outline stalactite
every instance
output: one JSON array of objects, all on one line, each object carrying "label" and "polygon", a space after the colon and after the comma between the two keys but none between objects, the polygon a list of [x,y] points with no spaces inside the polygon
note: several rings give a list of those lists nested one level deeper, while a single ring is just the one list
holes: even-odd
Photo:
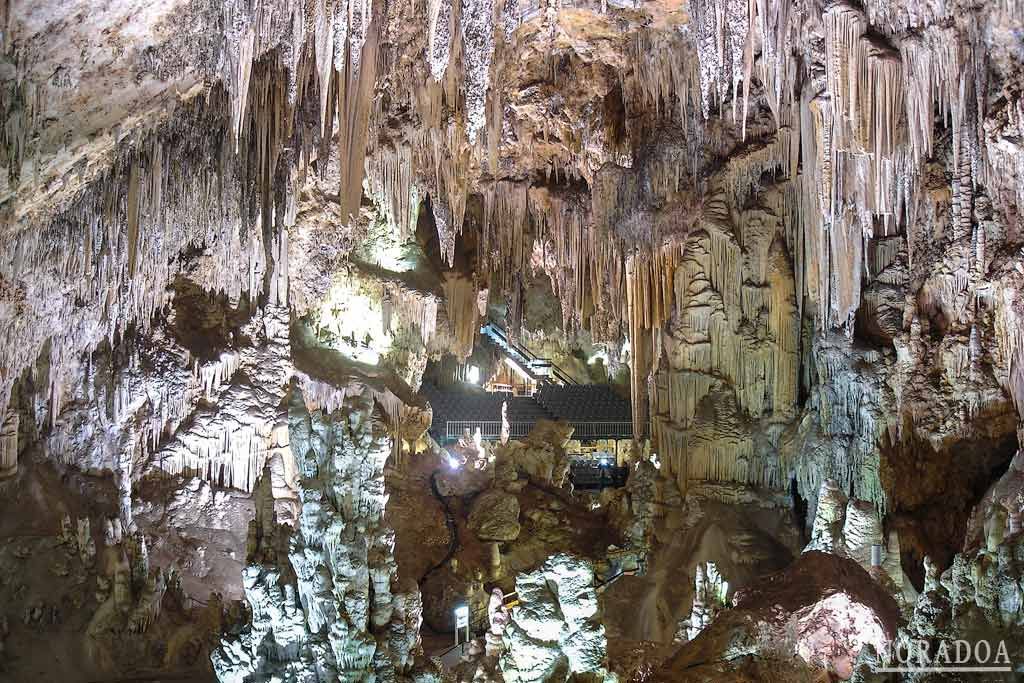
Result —
[{"label": "stalactite", "polygon": [[520,11],[520,0],[505,0],[501,12],[501,23],[506,43],[512,44],[515,32],[519,25],[521,20]]},{"label": "stalactite", "polygon": [[414,184],[413,152],[411,146],[404,144],[377,147],[368,161],[372,166],[369,175],[372,191],[379,199],[379,204],[387,215],[389,221],[397,230],[400,237],[406,239],[414,234],[417,212],[417,196]]},{"label": "stalactite", "polygon": [[220,354],[218,360],[197,367],[196,375],[205,395],[209,396],[220,389],[223,384],[228,382],[240,365],[240,355],[235,352],[225,351]]},{"label": "stalactite", "polygon": [[454,264],[456,241],[456,233],[450,208],[442,198],[436,197],[431,203],[441,254],[444,261],[451,268]]},{"label": "stalactite", "polygon": [[206,432],[182,434],[157,455],[160,468],[173,475],[187,477],[196,476],[221,486],[234,488],[248,492],[253,490],[271,450],[278,446],[272,442],[274,424],[242,425],[232,428],[211,423]]},{"label": "stalactite", "polygon": [[498,285],[505,291],[512,289],[513,273],[522,272],[532,251],[526,241],[530,202],[528,184],[509,181],[500,181],[483,188],[484,212],[482,229],[478,244],[478,256],[483,269],[497,278]]},{"label": "stalactite", "polygon": [[432,169],[433,173],[428,186],[442,248],[442,253],[449,265],[453,264],[455,239],[462,231],[468,193],[467,177],[472,160],[472,148],[464,143],[461,126],[451,121],[447,126],[439,126],[430,129],[414,155],[418,167]]},{"label": "stalactite", "polygon": [[[402,321],[416,325],[420,332],[422,343],[428,347],[437,332],[437,318],[439,301],[436,296],[413,291],[394,285],[388,289],[388,296],[389,305]],[[385,329],[391,329],[391,323],[385,322]]]},{"label": "stalactite", "polygon": [[341,2],[336,5],[328,0],[315,0],[313,10],[314,43],[317,69],[316,73],[319,90],[320,104],[320,126],[321,136],[328,137],[333,127],[330,105],[332,78],[335,70],[342,70],[345,65],[335,63],[336,53],[344,60],[344,46],[347,36],[347,15],[347,2]]},{"label": "stalactite", "polygon": [[681,122],[689,121],[691,114],[702,109],[701,86],[701,63],[695,54],[690,54],[692,47],[678,38],[670,40],[664,36],[653,32],[639,31],[636,38],[634,72],[625,76],[623,97],[628,112],[654,111],[659,114],[672,115],[673,98],[678,109],[678,117]]},{"label": "stalactite", "polygon": [[[333,413],[346,404],[346,398],[365,394],[379,405],[383,413],[392,437],[396,442],[409,437],[415,432],[415,438],[422,434],[431,423],[431,411],[405,402],[388,388],[354,380],[344,386],[339,386],[316,379],[300,371],[295,371],[294,377],[301,391],[303,401],[307,410],[311,412],[319,410],[326,415]],[[395,442],[396,451],[401,445]]]},{"label": "stalactite", "polygon": [[490,84],[490,69],[494,51],[493,0],[462,0],[460,19],[463,40],[462,59],[464,72],[466,133],[470,144],[475,143],[477,134],[486,124],[486,106],[487,94]]},{"label": "stalactite", "polygon": [[479,327],[479,311],[477,307],[477,291],[473,281],[450,272],[445,274],[442,285],[444,292],[444,299],[448,319],[451,325],[454,336],[455,346],[450,351],[456,358],[463,360],[471,354]]},{"label": "stalactite", "polygon": [[[186,135],[183,131],[208,130],[215,139],[230,123],[223,92],[214,91],[206,102],[197,102],[166,128],[136,140],[107,173],[46,226],[24,226],[0,259],[0,274],[14,282],[33,273],[49,273],[37,281],[38,299],[49,302],[46,312],[27,306],[23,315],[0,320],[5,335],[24,341],[1,350],[3,365],[11,370],[0,383],[0,403],[6,404],[11,379],[36,359],[45,340],[50,337],[51,375],[58,382],[64,366],[82,352],[123,333],[135,321],[145,333],[154,312],[167,304],[169,293],[166,287],[179,266],[175,258],[183,249],[209,241],[215,266],[205,286],[237,299],[242,291],[259,292],[267,262],[261,233],[243,227],[249,198],[238,190],[247,183],[243,175],[251,169],[234,156],[230,147],[207,144],[206,138]],[[37,323],[38,316],[66,321],[60,329]],[[250,107],[248,116],[263,119],[258,107]],[[249,156],[249,145],[242,145],[242,156]],[[187,174],[180,169],[185,161],[191,165]]]},{"label": "stalactite", "polygon": [[428,57],[431,75],[435,81],[441,81],[448,66],[451,46],[452,0],[431,0],[428,4],[428,19],[429,23],[428,36]]},{"label": "stalactite", "polygon": [[709,117],[714,89],[718,104],[724,103],[728,94],[728,86],[732,84],[733,118],[737,117],[738,86],[745,73],[749,73],[746,61],[753,58],[747,55],[747,46],[751,23],[752,4],[746,0],[724,0],[709,2],[703,0],[694,3],[691,10],[696,30],[697,51],[700,62],[700,78],[704,119]]},{"label": "stalactite", "polygon": [[379,25],[381,20],[374,21],[372,0],[350,0],[348,8],[348,51],[343,70],[337,70],[337,108],[339,124],[339,151],[341,178],[340,198],[341,202],[341,215],[346,218],[357,215],[361,201],[369,117],[373,102],[372,91],[374,87],[378,62]]}]

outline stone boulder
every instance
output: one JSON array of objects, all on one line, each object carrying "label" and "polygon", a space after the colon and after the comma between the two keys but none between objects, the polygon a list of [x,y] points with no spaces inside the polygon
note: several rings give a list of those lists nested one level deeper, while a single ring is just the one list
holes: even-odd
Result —
[{"label": "stone boulder", "polygon": [[560,553],[550,558],[538,570],[516,577],[516,589],[521,604],[512,611],[512,620],[505,631],[506,650],[499,662],[506,683],[522,683],[561,682],[589,674],[589,680],[605,680],[604,664],[607,648],[604,626],[601,621],[592,564],[587,560]]},{"label": "stone boulder", "polygon": [[575,430],[569,423],[560,421],[538,420],[527,436],[525,442],[527,446],[535,448],[552,446],[564,451]]},{"label": "stone boulder", "polygon": [[533,482],[542,486],[552,486],[558,488],[564,485],[569,469],[570,461],[564,449],[573,433],[573,427],[567,423],[542,420],[535,425],[524,442],[513,442],[495,449],[496,468],[505,473],[514,467],[516,472],[527,477]]},{"label": "stone boulder", "polygon": [[470,509],[468,520],[469,527],[481,541],[514,541],[519,535],[521,528],[519,521],[520,508],[518,500],[514,495],[493,488],[481,494],[474,499]]},{"label": "stone boulder", "polygon": [[[899,613],[896,601],[853,560],[817,551],[807,551],[785,569],[736,594],[733,607],[722,612],[693,640],[681,647],[651,679],[661,681],[741,680],[739,667],[759,667],[758,662],[771,661],[794,673],[792,678],[763,677],[747,680],[815,680],[805,676],[816,668],[819,675],[833,670],[842,678],[849,678],[858,655],[867,644],[880,651],[895,639]],[[736,669],[725,675],[727,669]]]}]

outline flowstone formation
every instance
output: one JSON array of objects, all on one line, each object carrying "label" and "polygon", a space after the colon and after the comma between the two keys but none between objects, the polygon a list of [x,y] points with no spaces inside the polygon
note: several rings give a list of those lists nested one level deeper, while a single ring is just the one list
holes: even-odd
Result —
[{"label": "flowstone formation", "polygon": [[414,584],[408,592],[399,589],[394,554],[394,532],[383,523],[386,498],[383,469],[392,447],[373,416],[373,402],[369,393],[351,398],[330,413],[308,412],[297,389],[292,395],[289,412],[289,429],[292,447],[300,466],[300,515],[294,530],[277,522],[266,471],[257,498],[257,519],[250,525],[249,564],[242,574],[247,601],[251,609],[251,621],[237,637],[228,638],[212,658],[219,681],[239,683],[259,676],[288,681],[436,680],[413,668],[424,665],[419,641],[420,595]]}]

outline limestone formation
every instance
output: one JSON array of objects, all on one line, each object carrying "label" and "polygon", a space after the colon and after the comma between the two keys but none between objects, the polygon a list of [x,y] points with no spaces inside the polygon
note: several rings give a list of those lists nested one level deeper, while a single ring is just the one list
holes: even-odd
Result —
[{"label": "limestone formation", "polygon": [[474,499],[468,518],[469,527],[482,541],[513,541],[519,536],[520,530],[519,516],[520,508],[517,498],[513,495],[497,490],[490,490],[481,494]]},{"label": "limestone formation", "polygon": [[[215,665],[222,679],[398,680],[431,675],[418,657],[419,614],[446,625],[456,598],[480,608],[492,589],[522,582],[526,598],[506,629],[479,648],[481,681],[611,677],[605,640],[643,660],[622,677],[787,680],[833,674],[869,676],[893,627],[872,590],[896,596],[908,619],[905,638],[976,638],[1001,628],[1018,641],[1020,539],[1024,514],[1024,4],[1019,0],[696,0],[665,2],[490,0],[106,0],[0,0],[0,595],[4,675],[60,681],[211,676],[206,653],[225,634]],[[568,484],[573,459],[610,450],[629,475],[622,491],[575,491]],[[614,420],[607,401],[579,399],[572,420],[533,394],[538,387],[599,381],[630,403]],[[484,409],[430,405],[424,395],[472,380],[484,391],[513,390]],[[709,564],[732,590],[756,595],[711,619]],[[795,576],[818,563],[825,575],[814,593],[794,597],[781,569]],[[829,630],[844,617],[867,619],[871,633]],[[701,634],[667,654],[682,619]],[[738,637],[733,660],[714,660],[724,633]],[[762,613],[777,588],[791,616]],[[603,614],[591,601],[592,564],[602,582]],[[253,611],[244,627],[232,599],[245,595]],[[735,621],[746,614],[765,627],[759,635]]]},{"label": "limestone formation", "polygon": [[516,577],[516,590],[521,604],[512,611],[511,620],[505,631],[505,651],[500,660],[501,671],[507,683],[534,681],[566,681],[573,675],[592,673],[601,676],[605,671],[606,643],[604,628],[600,622],[593,570],[587,561],[565,555],[557,555],[547,560],[537,571]]},{"label": "limestone formation", "polygon": [[[793,680],[803,680],[807,665],[824,668],[848,679],[861,648],[869,644],[880,651],[895,639],[898,616],[896,604],[865,572],[849,560],[811,550],[804,554],[786,570],[738,595],[732,608],[724,611],[700,632],[696,639],[681,648],[656,674],[667,680],[700,680],[692,676],[712,676],[715,670],[721,671],[722,678],[739,673],[751,663],[758,665],[758,660],[776,661],[789,670]],[[773,676],[765,675],[765,680],[774,680]]]},{"label": "limestone formation", "polygon": [[252,609],[252,620],[238,638],[227,639],[213,657],[214,668],[220,681],[242,681],[254,676],[276,676],[291,680],[410,680],[419,649],[419,593],[402,593],[396,584],[393,533],[382,523],[387,497],[384,487],[383,468],[391,447],[372,415],[373,403],[369,392],[353,397],[328,415],[319,411],[309,414],[297,389],[289,406],[290,443],[300,467],[301,514],[295,530],[277,523],[266,477],[251,537],[249,563],[244,572],[246,598]]}]

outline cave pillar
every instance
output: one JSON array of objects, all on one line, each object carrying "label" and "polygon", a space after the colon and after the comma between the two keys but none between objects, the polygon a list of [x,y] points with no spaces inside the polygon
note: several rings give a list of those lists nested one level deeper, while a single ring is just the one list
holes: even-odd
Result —
[{"label": "cave pillar", "polygon": [[489,543],[490,547],[490,568],[491,578],[495,580],[501,577],[502,572],[502,568],[500,546],[499,542]]},{"label": "cave pillar", "polygon": [[1021,530],[1022,515],[1020,510],[1010,510],[1008,513],[1009,534],[1012,536],[1020,532]]},{"label": "cave pillar", "polygon": [[12,477],[17,473],[18,465],[18,441],[19,417],[16,412],[8,410],[0,428],[0,479]]}]

